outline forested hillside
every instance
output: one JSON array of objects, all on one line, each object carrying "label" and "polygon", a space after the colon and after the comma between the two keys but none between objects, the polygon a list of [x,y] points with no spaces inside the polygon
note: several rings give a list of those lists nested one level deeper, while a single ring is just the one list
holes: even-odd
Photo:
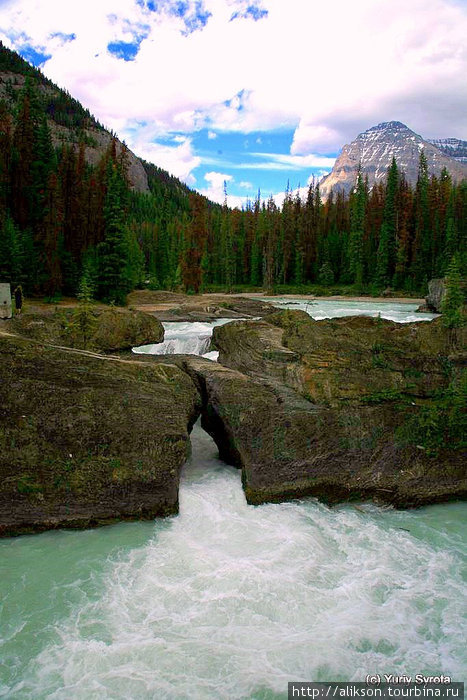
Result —
[{"label": "forested hillside", "polygon": [[[0,72],[25,76],[20,85],[7,84],[0,106],[0,280],[22,285],[27,294],[85,294],[121,304],[134,287],[194,290],[220,286],[228,290],[238,285],[249,285],[271,290],[280,285],[349,284],[359,291],[380,291],[390,286],[399,290],[424,293],[428,279],[443,275],[452,259],[464,275],[467,270],[467,182],[454,185],[447,171],[430,179],[422,151],[416,187],[409,186],[393,160],[386,182],[374,186],[370,191],[361,173],[350,197],[330,195],[323,203],[317,182],[310,185],[305,202],[288,190],[281,210],[271,198],[266,204],[259,199],[241,211],[213,204],[158,167],[144,162],[150,192],[139,192],[130,186],[128,176],[129,152],[112,138],[95,165],[85,161],[86,125],[104,129],[74,98],[60,91],[38,71],[3,46],[0,51]],[[73,138],[54,145],[51,128],[57,122],[73,133]]]}]

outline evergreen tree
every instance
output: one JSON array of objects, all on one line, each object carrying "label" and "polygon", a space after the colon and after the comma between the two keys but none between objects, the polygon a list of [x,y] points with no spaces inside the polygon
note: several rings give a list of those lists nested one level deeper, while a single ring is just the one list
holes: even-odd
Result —
[{"label": "evergreen tree", "polygon": [[17,229],[13,221],[10,216],[5,216],[2,222],[0,219],[0,281],[9,282],[15,286],[21,281],[20,277],[21,269],[21,245]]},{"label": "evergreen tree", "polygon": [[126,236],[125,232],[123,199],[125,186],[114,162],[110,160],[107,167],[107,190],[104,207],[104,239],[98,246],[99,270],[98,289],[99,297],[106,301],[121,304],[125,303],[126,296],[130,289],[130,285],[125,277],[127,262]]},{"label": "evergreen tree", "polygon": [[42,221],[39,227],[39,232],[43,257],[44,280],[42,285],[46,293],[52,297],[61,291],[63,282],[62,271],[63,252],[62,247],[62,216],[60,196],[57,177],[55,173],[51,172],[48,177],[45,192],[42,197],[43,201],[43,208]]},{"label": "evergreen tree", "polygon": [[385,200],[379,244],[377,253],[376,276],[376,282],[379,286],[384,287],[391,283],[395,271],[396,265],[397,236],[398,232],[397,221],[397,197],[399,182],[399,173],[394,156],[391,165],[388,171],[385,194]]},{"label": "evergreen tree", "polygon": [[6,215],[7,208],[9,207],[9,200],[11,195],[10,188],[12,150],[13,128],[12,119],[5,101],[0,100],[0,221],[2,221]]},{"label": "evergreen tree", "polygon": [[415,197],[415,235],[412,254],[412,273],[416,287],[421,288],[431,277],[431,235],[429,215],[428,196],[428,192],[429,182],[427,161],[423,149],[420,154],[418,179],[417,181]]},{"label": "evergreen tree", "polygon": [[12,214],[15,220],[22,229],[33,225],[37,211],[35,211],[35,197],[37,190],[37,184],[34,180],[34,171],[33,164],[36,160],[39,124],[41,120],[39,95],[32,80],[28,78],[20,96],[13,139],[11,165],[12,179],[11,187],[12,201]]},{"label": "evergreen tree", "polygon": [[350,271],[353,282],[357,285],[361,285],[363,281],[364,264],[363,251],[363,241],[365,226],[365,220],[367,196],[367,189],[364,182],[361,164],[359,164],[356,187],[352,198],[351,211],[351,229],[349,241],[349,251]]}]

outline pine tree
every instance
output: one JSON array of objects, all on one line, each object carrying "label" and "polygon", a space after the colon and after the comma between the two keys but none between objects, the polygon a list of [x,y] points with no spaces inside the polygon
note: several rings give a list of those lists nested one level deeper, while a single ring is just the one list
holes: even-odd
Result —
[{"label": "pine tree", "polygon": [[15,220],[22,229],[33,225],[37,212],[34,208],[36,191],[34,179],[33,164],[36,159],[37,140],[39,127],[41,119],[39,98],[38,93],[31,79],[27,78],[23,89],[20,95],[15,128],[13,138],[11,168],[12,174],[12,214]]},{"label": "pine tree", "polygon": [[13,221],[10,216],[6,216],[2,222],[0,219],[0,281],[10,282],[15,286],[21,281],[20,277],[21,269],[21,245],[17,229]]},{"label": "pine tree", "polygon": [[333,284],[334,280],[334,273],[330,261],[328,240],[326,239],[324,243],[323,263],[319,271],[319,275],[318,277],[319,283],[325,286],[329,286]]},{"label": "pine tree", "polygon": [[89,341],[95,331],[97,324],[97,319],[92,309],[91,304],[93,291],[91,282],[85,269],[82,275],[77,296],[80,302],[78,306],[73,313],[71,328],[74,335],[78,336],[80,343],[85,350],[88,347]]},{"label": "pine tree", "polygon": [[431,277],[431,246],[432,246],[429,214],[428,197],[428,190],[429,184],[427,160],[423,150],[420,154],[418,179],[417,181],[415,199],[415,235],[412,254],[412,273],[416,287],[420,289]]},{"label": "pine tree", "polygon": [[124,211],[123,204],[125,185],[114,162],[110,160],[107,167],[107,190],[104,207],[104,239],[98,246],[99,268],[98,293],[100,297],[106,301],[123,305],[130,288],[128,281],[125,277],[125,273],[127,262],[127,251],[125,243]]},{"label": "pine tree", "polygon": [[187,291],[199,292],[202,282],[201,260],[206,238],[206,221],[205,200],[199,195],[193,193],[190,198],[191,210],[191,221],[187,231],[187,236],[185,242],[185,248],[181,260],[181,269],[184,289]]},{"label": "pine tree", "polygon": [[62,247],[62,214],[57,175],[51,171],[46,182],[45,192],[41,197],[43,201],[43,208],[42,221],[39,227],[40,240],[42,245],[44,278],[43,286],[47,294],[52,297],[61,291],[63,282],[62,269],[63,252]]},{"label": "pine tree", "polygon": [[377,252],[376,269],[376,275],[375,280],[379,287],[384,287],[391,283],[395,271],[396,265],[397,235],[398,231],[397,220],[397,196],[399,181],[399,173],[394,156],[391,165],[388,171],[385,194],[385,200],[379,244]]},{"label": "pine tree", "polygon": [[263,265],[263,284],[267,294],[273,294],[275,285],[275,264],[277,259],[275,256],[277,245],[278,234],[277,227],[277,209],[272,196],[268,201],[265,217],[266,226],[264,242]]},{"label": "pine tree", "polygon": [[0,100],[0,222],[6,214],[11,194],[10,189],[12,151],[13,128],[12,119],[10,115],[5,101]]},{"label": "pine tree", "polygon": [[361,164],[359,164],[356,187],[352,200],[351,211],[351,229],[349,241],[349,250],[350,270],[353,282],[359,286],[363,283],[364,266],[363,251],[363,241],[365,226],[365,222],[367,195]]}]

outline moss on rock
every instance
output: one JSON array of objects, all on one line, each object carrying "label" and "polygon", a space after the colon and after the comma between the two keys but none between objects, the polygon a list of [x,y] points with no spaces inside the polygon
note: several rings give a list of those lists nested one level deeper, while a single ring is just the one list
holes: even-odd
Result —
[{"label": "moss on rock", "polygon": [[[92,306],[81,305],[73,309],[58,309],[49,314],[30,313],[15,317],[8,325],[9,330],[23,336],[40,341],[57,345],[106,352],[129,349],[135,346],[162,342],[164,335],[163,327],[159,320],[152,316],[143,312],[125,309],[114,309],[94,310]],[[86,316],[87,323],[83,323],[83,315]]]},{"label": "moss on rock", "polygon": [[64,526],[86,526],[122,518],[148,518],[177,512],[179,474],[189,449],[188,432],[200,409],[200,398],[195,386],[186,373],[171,365],[130,362],[42,345],[30,340],[3,336],[0,341],[0,534],[5,535]]}]

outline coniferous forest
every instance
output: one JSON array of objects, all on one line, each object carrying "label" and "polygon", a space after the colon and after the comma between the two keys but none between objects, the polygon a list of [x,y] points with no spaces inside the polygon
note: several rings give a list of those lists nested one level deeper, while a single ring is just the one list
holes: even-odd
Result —
[{"label": "coniferous forest", "polygon": [[[41,81],[49,82],[36,69],[24,70],[25,61],[1,46],[1,68],[28,74],[21,90],[7,90],[9,98],[0,102],[0,278],[22,286],[27,295],[41,294],[53,299],[62,294],[75,295],[84,289],[95,298],[121,304],[133,288],[174,289],[197,292],[209,289],[230,291],[241,286],[256,287],[269,292],[292,285],[297,292],[311,285],[351,285],[356,292],[379,293],[388,287],[402,292],[424,294],[429,279],[444,276],[451,262],[462,275],[467,274],[467,181],[454,185],[447,170],[438,178],[429,176],[423,151],[420,156],[418,182],[411,188],[393,159],[386,181],[370,189],[361,173],[349,198],[338,192],[322,202],[318,183],[311,184],[305,201],[288,189],[281,209],[271,197],[266,203],[259,196],[242,210],[212,203],[155,166],[144,162],[151,193],[134,192],[127,183],[127,152],[113,139],[95,167],[85,161],[86,127],[103,128],[75,99],[60,90],[52,100],[37,88]],[[76,141],[54,148],[49,119],[76,132]]]}]

